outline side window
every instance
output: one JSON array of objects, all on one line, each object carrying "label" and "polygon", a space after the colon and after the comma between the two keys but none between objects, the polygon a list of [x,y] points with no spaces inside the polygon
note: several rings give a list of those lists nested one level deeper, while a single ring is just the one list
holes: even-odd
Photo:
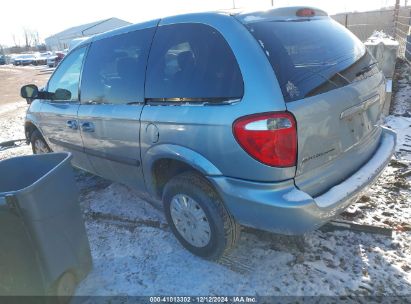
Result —
[{"label": "side window", "polygon": [[150,99],[184,98],[203,99],[234,99],[243,97],[243,79],[235,57],[230,47],[220,33],[212,27],[202,24],[176,24],[174,25],[160,26],[156,32],[148,64],[146,84],[146,97]]},{"label": "side window", "polygon": [[61,63],[49,81],[47,89],[49,93],[54,93],[52,99],[57,100],[78,101],[79,83],[80,74],[84,56],[85,55],[86,47],[82,47],[75,50],[68,55]]},{"label": "side window", "polygon": [[125,104],[133,102],[144,102],[144,83],[147,60],[149,49],[155,29],[149,28],[135,31],[103,39],[93,42],[89,50],[85,63],[82,75],[81,94],[81,99],[82,103],[106,104]]}]

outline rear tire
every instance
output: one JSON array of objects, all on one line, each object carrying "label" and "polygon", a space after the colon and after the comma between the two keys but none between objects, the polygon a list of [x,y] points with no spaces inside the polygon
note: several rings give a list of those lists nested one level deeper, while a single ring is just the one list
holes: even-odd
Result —
[{"label": "rear tire", "polygon": [[228,254],[235,245],[240,235],[240,227],[226,209],[222,201],[207,179],[194,172],[185,172],[171,179],[165,186],[163,197],[163,201],[165,214],[172,231],[181,244],[192,253],[198,256],[211,260],[218,260],[222,257]]},{"label": "rear tire", "polygon": [[38,130],[34,130],[31,136],[30,140],[32,148],[33,154],[41,154],[48,153],[52,152],[52,151],[46,142],[41,134]]}]

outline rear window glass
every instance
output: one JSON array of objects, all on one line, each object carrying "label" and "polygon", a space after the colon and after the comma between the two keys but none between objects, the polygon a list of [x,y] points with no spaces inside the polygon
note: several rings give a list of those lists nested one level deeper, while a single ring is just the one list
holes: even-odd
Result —
[{"label": "rear window glass", "polygon": [[219,32],[212,27],[202,24],[176,24],[159,27],[155,36],[149,58],[146,83],[146,97],[154,101],[158,99],[165,101],[183,100],[190,101],[219,101],[242,98],[243,94],[243,82],[240,70],[232,50]]},{"label": "rear window glass", "polygon": [[369,75],[379,71],[374,63],[373,59],[359,39],[339,24],[327,18],[307,21],[264,21],[253,23],[247,25],[249,30],[259,43],[270,62],[277,76],[284,98],[288,102],[319,94],[346,85],[364,77],[366,71]]}]

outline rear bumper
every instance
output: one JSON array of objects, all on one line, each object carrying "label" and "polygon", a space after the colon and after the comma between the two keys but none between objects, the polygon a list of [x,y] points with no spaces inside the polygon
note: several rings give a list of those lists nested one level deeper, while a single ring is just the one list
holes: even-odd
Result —
[{"label": "rear bumper", "polygon": [[396,134],[391,130],[383,128],[379,146],[367,163],[351,176],[341,183],[336,185],[320,196],[313,197],[295,187],[294,180],[290,180],[276,183],[264,183],[247,181],[225,177],[209,177],[210,181],[214,184],[222,197],[226,206],[237,221],[243,225],[277,233],[288,234],[302,234],[316,229],[339,214],[358,198],[361,193],[376,180],[390,160],[395,148]]}]

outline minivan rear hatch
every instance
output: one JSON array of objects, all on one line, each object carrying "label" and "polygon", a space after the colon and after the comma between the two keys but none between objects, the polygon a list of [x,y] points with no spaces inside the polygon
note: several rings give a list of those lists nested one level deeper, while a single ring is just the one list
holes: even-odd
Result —
[{"label": "minivan rear hatch", "polygon": [[326,15],[316,16],[314,9],[310,17],[301,17],[296,14],[292,17],[281,18],[277,15],[273,18],[247,17],[253,22],[243,22],[261,46],[276,74],[287,108],[296,117],[298,144],[297,167],[295,181],[299,188],[314,196],[323,193],[352,174],[369,159],[377,147],[381,133],[379,126],[380,114],[385,93],[384,79],[378,68],[374,58],[370,55],[363,44],[349,31]]}]

